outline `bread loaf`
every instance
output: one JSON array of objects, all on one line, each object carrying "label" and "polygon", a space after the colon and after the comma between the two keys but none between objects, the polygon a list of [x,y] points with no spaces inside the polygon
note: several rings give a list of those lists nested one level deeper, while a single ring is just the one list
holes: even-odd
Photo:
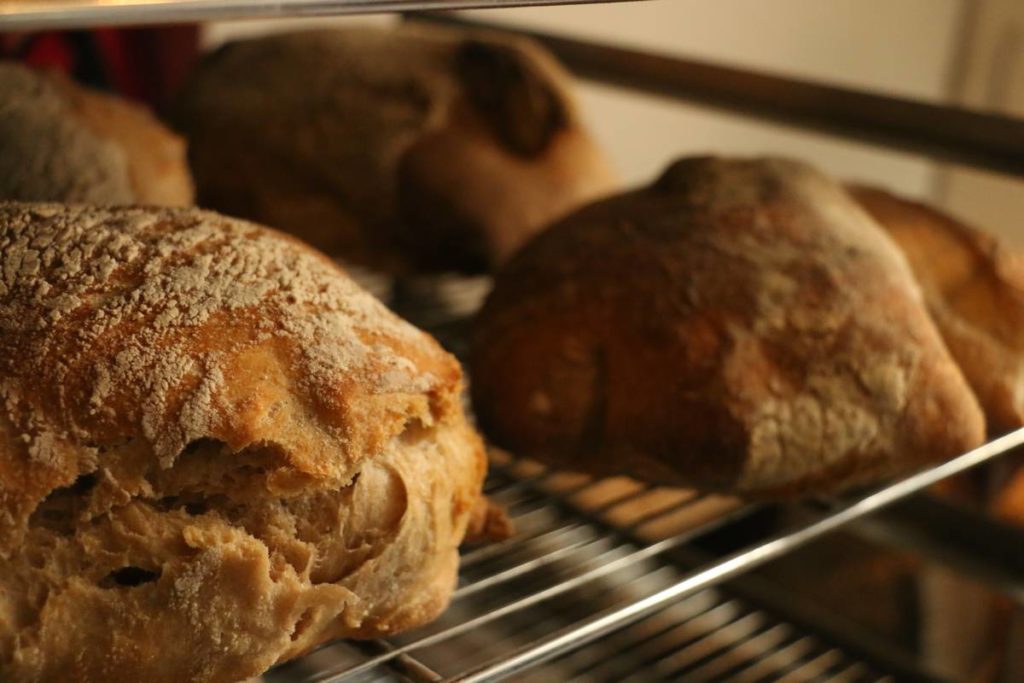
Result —
[{"label": "bread loaf", "polygon": [[905,259],[872,219],[836,184],[806,166],[780,159],[742,160],[695,158],[675,162],[654,185],[588,206],[545,231],[519,253],[500,274],[475,326],[470,363],[474,407],[482,426],[498,445],[570,468],[605,474],[625,473],[659,482],[764,496],[830,491],[887,477],[961,453],[981,443],[985,426],[978,405],[931,322]]},{"label": "bread loaf", "polygon": [[924,294],[930,312],[950,352],[961,368],[985,412],[990,432],[1001,433],[1024,425],[1024,255],[985,233],[923,204],[898,197],[882,190],[861,186],[851,186],[850,192],[888,232],[905,254]]},{"label": "bread loaf", "polygon": [[101,204],[191,205],[193,197],[183,141],[157,121],[152,114],[139,105],[77,85],[55,72],[40,72],[12,63],[0,63],[0,176],[0,200],[83,202]]},{"label": "bread loaf", "polygon": [[459,365],[428,336],[393,316],[330,262],[295,240],[251,224],[192,209],[83,208],[43,204],[0,204],[0,447],[0,680],[13,683],[32,681],[230,682],[245,679],[333,637],[381,637],[424,623],[444,609],[455,584],[460,542],[473,515],[479,532],[494,531],[480,494],[486,465],[481,441],[463,417]]},{"label": "bread loaf", "polygon": [[176,122],[187,135],[201,204],[290,231],[331,254],[398,273],[452,270],[482,273],[502,261],[538,229],[587,200],[611,190],[613,180],[603,156],[582,125],[565,74],[549,55],[530,41],[498,34],[406,25],[401,27],[322,30],[269,36],[225,45],[202,62],[177,107]]}]

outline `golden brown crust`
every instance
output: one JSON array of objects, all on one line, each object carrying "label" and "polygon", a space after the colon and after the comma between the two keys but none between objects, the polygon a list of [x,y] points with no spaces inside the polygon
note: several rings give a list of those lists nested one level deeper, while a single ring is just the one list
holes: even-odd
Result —
[{"label": "golden brown crust", "polygon": [[984,425],[977,404],[927,316],[906,262],[877,226],[835,184],[803,165],[783,160],[732,161],[698,158],[676,162],[654,185],[584,208],[535,239],[502,271],[476,325],[470,362],[474,408],[485,430],[500,445],[572,468],[758,495],[792,495],[868,482],[962,452],[982,442]]},{"label": "golden brown crust", "polygon": [[175,120],[189,138],[190,157],[202,204],[280,227],[333,254],[393,271],[426,270],[483,271],[504,260],[533,233],[578,205],[612,189],[614,181],[603,156],[582,125],[569,91],[569,78],[552,58],[531,42],[497,34],[407,25],[389,29],[350,29],[283,34],[229,44],[207,57],[181,98]]},{"label": "golden brown crust", "polygon": [[375,637],[421,624],[443,609],[455,583],[458,544],[479,498],[486,465],[481,443],[461,412],[459,365],[429,337],[396,318],[331,263],[295,240],[254,225],[191,209],[105,209],[0,203],[0,452],[0,678],[6,681],[56,680],[107,681],[233,681],[253,675],[330,637]]},{"label": "golden brown crust", "polygon": [[992,432],[1001,433],[1024,425],[1024,255],[993,237],[923,204],[898,197],[882,190],[861,186],[850,186],[848,191],[887,231],[904,252],[922,289],[931,314],[947,345],[981,403]]},{"label": "golden brown crust", "polygon": [[0,145],[5,151],[0,163],[0,199],[34,201],[89,202],[99,204],[146,204],[188,207],[193,199],[191,178],[187,167],[184,141],[161,124],[143,106],[77,85],[57,72],[37,72],[18,64],[0,63]]}]

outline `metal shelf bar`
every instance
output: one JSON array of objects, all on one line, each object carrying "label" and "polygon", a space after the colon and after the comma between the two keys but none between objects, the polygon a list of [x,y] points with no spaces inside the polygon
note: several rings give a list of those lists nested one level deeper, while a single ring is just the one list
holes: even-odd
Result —
[{"label": "metal shelf bar", "polygon": [[1024,443],[1024,427],[931,469],[920,472],[839,507],[830,515],[770,538],[724,558],[708,567],[690,573],[676,583],[645,598],[624,606],[608,609],[584,621],[543,638],[506,657],[485,664],[468,673],[448,680],[453,682],[474,683],[497,680],[595,640],[653,613],[698,590],[719,583],[784,554],[866,515],[881,509],[953,475],[1003,454]]},{"label": "metal shelf bar", "polygon": [[146,25],[168,23],[183,23],[230,19],[344,15],[431,10],[479,9],[557,5],[598,4],[617,2],[635,2],[641,0],[3,0],[0,4],[0,31],[18,31],[85,28],[99,26]]},{"label": "metal shelf bar", "polygon": [[508,26],[470,20],[452,15],[428,13],[408,15],[409,19],[472,27],[513,31],[541,42],[579,76],[625,88],[642,91],[802,129],[808,129],[897,150],[1014,175],[1024,175],[1024,119],[816,83],[644,51],[606,45]]}]

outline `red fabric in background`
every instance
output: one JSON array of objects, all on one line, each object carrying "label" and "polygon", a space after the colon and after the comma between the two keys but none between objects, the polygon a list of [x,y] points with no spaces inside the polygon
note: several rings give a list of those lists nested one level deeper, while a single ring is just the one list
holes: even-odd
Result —
[{"label": "red fabric in background", "polygon": [[86,31],[49,32],[33,34],[0,34],[0,56],[35,66],[60,70],[79,82],[110,91],[144,102],[157,109],[166,104],[183,84],[198,56],[199,32],[196,25],[184,25],[123,29],[101,29]]}]

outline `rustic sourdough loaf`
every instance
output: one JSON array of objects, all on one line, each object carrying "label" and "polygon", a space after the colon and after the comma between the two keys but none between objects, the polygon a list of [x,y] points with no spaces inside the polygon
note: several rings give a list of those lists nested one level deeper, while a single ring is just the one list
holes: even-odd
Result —
[{"label": "rustic sourdough loaf", "polygon": [[500,274],[476,324],[470,362],[474,408],[484,429],[500,445],[571,468],[606,474],[625,473],[656,481],[763,496],[829,491],[886,477],[966,451],[982,442],[984,427],[980,409],[929,318],[907,262],[878,225],[836,184],[803,164],[779,159],[737,160],[694,158],[675,162],[654,185],[588,206],[545,231],[519,253]]},{"label": "rustic sourdough loaf", "polygon": [[0,679],[7,681],[238,681],[333,637],[378,637],[422,624],[444,609],[455,583],[460,542],[473,515],[487,527],[480,491],[486,466],[482,445],[461,411],[459,365],[428,336],[395,317],[330,262],[297,241],[259,226],[192,209],[93,208],[0,203],[0,570]]}]

